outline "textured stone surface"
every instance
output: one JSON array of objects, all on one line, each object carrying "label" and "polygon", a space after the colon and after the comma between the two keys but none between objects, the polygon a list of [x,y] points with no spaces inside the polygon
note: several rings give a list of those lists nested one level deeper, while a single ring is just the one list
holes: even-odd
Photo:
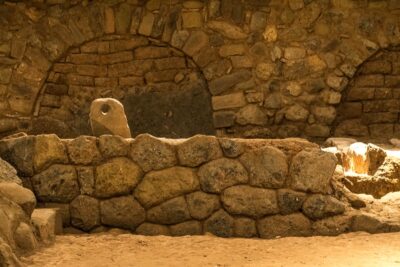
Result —
[{"label": "textured stone surface", "polygon": [[244,184],[248,182],[248,177],[247,172],[239,161],[234,160],[230,159],[221,158],[210,162],[201,166],[199,169],[198,174],[201,187],[203,191],[211,193],[220,193],[226,188],[238,184]]},{"label": "textured stone surface", "polygon": [[100,225],[100,218],[99,201],[96,199],[88,196],[80,195],[71,202],[70,207],[71,224],[76,227],[85,231],[89,231],[94,228]]},{"label": "textured stone surface", "polygon": [[172,236],[176,236],[195,235],[201,235],[202,233],[202,224],[198,221],[188,221],[186,222],[185,222],[170,226],[170,231]]},{"label": "textured stone surface", "polygon": [[40,135],[35,138],[35,147],[34,166],[36,171],[39,171],[48,166],[52,164],[58,163],[62,164],[68,163],[68,159],[65,146],[61,141],[56,135]]},{"label": "textured stone surface", "polygon": [[170,235],[170,232],[168,227],[167,226],[149,223],[143,223],[136,229],[136,233],[141,235],[152,236],[164,235],[166,236]]},{"label": "textured stone surface", "polygon": [[149,222],[163,224],[176,224],[190,219],[191,218],[185,198],[182,196],[167,201],[159,205],[152,208],[147,211],[147,219]]},{"label": "textured stone surface", "polygon": [[73,166],[63,165],[53,165],[37,175],[33,176],[31,180],[36,197],[41,201],[48,202],[58,202],[67,203],[71,201],[80,194],[78,181],[75,168]]},{"label": "textured stone surface", "polygon": [[119,136],[113,135],[103,135],[99,137],[99,149],[101,153],[104,158],[118,157],[125,156],[128,154],[130,147],[129,141]]},{"label": "textured stone surface", "polygon": [[188,168],[178,167],[174,167],[164,170],[151,172],[145,175],[140,184],[136,188],[134,193],[139,202],[146,208],[159,204],[169,199],[188,193],[192,192],[199,188],[199,182],[194,170]]},{"label": "textured stone surface", "polygon": [[29,217],[30,217],[33,211],[36,206],[36,198],[32,191],[29,190],[15,183],[11,183],[7,182],[8,183],[0,183],[0,195],[14,202],[20,206]]},{"label": "textured stone surface", "polygon": [[300,213],[294,213],[294,214],[282,216],[283,215],[278,215],[267,217],[258,221],[257,223],[257,227],[261,238],[269,238],[291,236],[307,236],[311,235],[311,223],[309,219]]},{"label": "textured stone surface", "polygon": [[68,154],[72,162],[76,164],[80,164],[87,165],[99,161],[101,157],[100,153],[97,147],[97,143],[96,138],[87,136],[81,136],[67,143]]},{"label": "textured stone surface", "polygon": [[145,211],[137,201],[131,196],[124,196],[105,200],[100,202],[100,206],[101,222],[106,225],[114,227],[122,228],[126,229],[135,230],[137,226],[144,222],[145,218]]},{"label": "textured stone surface", "polygon": [[287,159],[284,153],[278,149],[270,146],[265,147],[260,149],[245,153],[240,157],[240,160],[248,171],[249,173],[249,181],[251,185],[268,188],[278,188],[283,187],[287,177],[288,173],[288,166]]},{"label": "textured stone surface", "polygon": [[134,163],[130,160],[126,158],[114,158],[96,167],[95,195],[102,198],[116,196],[132,192],[133,188],[138,184],[142,176],[142,172],[140,168]]},{"label": "textured stone surface", "polygon": [[217,139],[211,136],[205,136],[197,135],[187,140],[181,144],[177,145],[177,153],[180,164],[191,167],[195,167],[203,163],[222,157],[222,152]]},{"label": "textured stone surface", "polygon": [[278,204],[280,209],[281,214],[285,215],[288,214],[300,211],[306,198],[306,194],[302,192],[298,192],[288,189],[281,189],[277,191]]},{"label": "textured stone surface", "polygon": [[221,204],[218,196],[213,194],[208,194],[201,191],[199,191],[186,195],[186,199],[191,217],[195,218],[193,219],[201,220],[205,219],[211,215],[212,213],[220,208]]},{"label": "textured stone surface", "polygon": [[234,222],[234,236],[237,237],[247,238],[256,237],[258,233],[257,230],[255,221],[249,218],[241,217],[240,218],[236,218]]},{"label": "textured stone surface", "polygon": [[10,182],[19,184],[23,184],[22,183],[21,179],[17,176],[17,170],[7,162],[3,160],[0,157],[0,182]]},{"label": "textured stone surface", "polygon": [[230,214],[247,216],[255,218],[260,218],[266,215],[275,214],[279,212],[278,204],[276,194],[276,192],[272,190],[252,187],[245,185],[241,185],[237,186],[233,186],[229,188],[224,191],[221,197],[222,202],[225,208]]},{"label": "textured stone surface", "polygon": [[337,158],[332,154],[317,150],[310,150],[308,151],[303,151],[299,153],[292,159],[292,163],[290,167],[291,187],[296,190],[305,191],[310,191],[316,193],[328,193],[330,190],[330,181],[334,172],[336,166]]},{"label": "textured stone surface", "polygon": [[330,196],[325,196],[320,194],[316,194],[311,196],[306,199],[303,205],[303,211],[306,215],[312,219],[322,219],[322,218],[336,215],[341,214],[345,211],[345,204],[336,199]]},{"label": "textured stone surface", "polygon": [[[130,155],[133,160],[146,172],[153,170],[158,170],[167,168],[175,166],[177,162],[176,153],[174,147],[171,145],[161,141],[161,140],[147,134],[143,134],[136,137],[131,146]],[[151,151],[151,153],[148,152]]]},{"label": "textured stone surface", "polygon": [[220,209],[220,210],[216,212],[204,222],[204,232],[208,232],[217,236],[222,237],[229,237],[233,236],[234,230],[234,219],[226,212],[222,209]]}]

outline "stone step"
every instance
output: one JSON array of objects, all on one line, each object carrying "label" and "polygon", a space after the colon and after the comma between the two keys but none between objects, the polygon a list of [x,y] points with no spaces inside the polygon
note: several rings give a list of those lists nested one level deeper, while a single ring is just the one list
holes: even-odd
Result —
[{"label": "stone step", "polygon": [[55,235],[63,234],[62,219],[62,215],[60,209],[56,208],[41,208],[39,209],[35,209],[32,214],[32,222],[35,227],[40,238],[44,243],[51,243],[55,240]]}]

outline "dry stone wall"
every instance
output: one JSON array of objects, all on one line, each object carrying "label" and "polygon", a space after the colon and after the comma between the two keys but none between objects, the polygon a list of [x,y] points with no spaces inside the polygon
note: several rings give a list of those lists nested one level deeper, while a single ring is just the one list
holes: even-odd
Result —
[{"label": "dry stone wall", "polygon": [[81,136],[75,139],[60,139],[55,135],[28,136],[0,141],[0,156],[15,166],[25,186],[32,188],[41,206],[61,208],[64,215],[64,226],[72,226],[88,232],[108,227],[122,228],[139,234],[152,235],[198,235],[208,232],[221,237],[252,237],[271,238],[277,236],[306,236],[314,234],[332,234],[350,230],[352,220],[346,220],[346,225],[337,230],[337,225],[329,222],[345,212],[347,205],[334,197],[331,181],[337,161],[333,154],[322,152],[317,145],[300,139],[253,140],[220,138],[199,135],[183,140],[159,139],[145,133],[134,139],[126,139],[116,136],[89,137]]},{"label": "dry stone wall", "polygon": [[[348,99],[352,85],[348,86],[362,64],[379,51],[395,48],[400,44],[399,18],[400,2],[393,0],[326,0],[320,1],[300,0],[270,1],[248,0],[167,1],[153,0],[77,0],[69,1],[63,0],[5,1],[0,2],[0,135],[6,135],[16,131],[53,132],[66,136],[76,136],[88,131],[85,113],[87,102],[102,92],[124,100],[128,92],[133,92],[131,101],[126,100],[127,109],[136,115],[135,104],[152,104],[136,92],[149,92],[149,84],[174,77],[174,82],[160,86],[166,91],[181,78],[168,70],[154,76],[131,66],[115,68],[108,65],[79,63],[58,73],[71,72],[70,79],[66,79],[57,89],[51,86],[58,79],[56,74],[64,60],[94,52],[106,59],[108,51],[119,49],[110,44],[120,39],[132,42],[143,40],[143,50],[159,45],[179,51],[179,57],[184,57],[186,64],[183,72],[197,72],[206,94],[201,101],[189,97],[175,98],[174,105],[189,111],[193,103],[208,103],[204,111],[200,110],[196,115],[204,114],[213,124],[212,130],[219,136],[264,137],[302,136],[319,140],[338,132],[345,134],[355,134],[351,131],[335,130],[342,121],[338,105],[354,101]],[[385,119],[384,131],[377,130],[372,121],[360,127],[363,135],[386,138],[389,131],[398,136],[398,118],[393,114],[384,114]],[[167,112],[160,117],[169,118],[190,112]],[[125,71],[140,79],[120,79]],[[122,48],[120,56],[127,60],[132,55]],[[142,131],[139,125],[130,125],[135,134]],[[373,99],[385,97],[379,88]],[[396,82],[391,85],[375,85],[380,88],[397,87]],[[391,109],[377,108],[375,112],[391,112]],[[198,131],[193,124],[180,127]],[[164,60],[172,61],[176,54],[170,54]],[[168,128],[159,135],[174,134]],[[393,65],[390,75],[395,75],[397,65]],[[389,54],[390,60],[394,63],[396,55]],[[76,93],[77,86],[88,86]],[[75,71],[83,75],[74,80]],[[178,70],[180,63],[172,63]],[[143,131],[152,132],[150,127]],[[392,102],[396,101],[393,93]],[[367,88],[365,94],[372,90]]]}]

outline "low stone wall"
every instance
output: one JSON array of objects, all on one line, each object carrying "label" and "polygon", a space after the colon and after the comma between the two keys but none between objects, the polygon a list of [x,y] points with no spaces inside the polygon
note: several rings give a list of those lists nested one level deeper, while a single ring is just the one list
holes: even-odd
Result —
[{"label": "low stone wall", "polygon": [[[267,140],[251,140],[218,138],[211,136],[195,136],[189,139],[161,139],[145,134],[133,139],[123,139],[117,136],[105,136],[97,137],[81,136],[75,139],[61,140],[55,135],[29,136],[0,141],[0,156],[16,167],[26,186],[32,188],[38,200],[44,206],[61,208],[64,214],[64,226],[72,226],[88,232],[96,230],[103,226],[127,229],[139,234],[194,235],[208,232],[221,237],[266,237],[321,234],[321,227],[329,227],[330,217],[345,213],[346,205],[333,197],[331,183],[337,160],[334,155],[320,150],[318,146],[301,139]],[[338,225],[331,225],[332,230]]]}]

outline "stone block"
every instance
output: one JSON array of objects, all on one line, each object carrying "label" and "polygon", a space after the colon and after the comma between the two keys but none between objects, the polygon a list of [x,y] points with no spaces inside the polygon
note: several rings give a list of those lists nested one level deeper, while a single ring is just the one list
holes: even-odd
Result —
[{"label": "stone block", "polygon": [[238,40],[246,39],[248,35],[239,27],[228,22],[224,21],[210,20],[207,24],[208,28],[209,28],[221,34],[225,37],[229,39]]},{"label": "stone block", "polygon": [[75,169],[73,166],[63,165],[59,165],[55,164],[57,165],[53,165],[44,171],[36,175],[31,178],[33,188],[37,198],[41,201],[46,202],[54,202],[67,203],[71,202],[74,198],[80,194],[78,181]]},{"label": "stone block", "polygon": [[215,137],[211,136],[196,135],[182,143],[177,146],[177,153],[180,164],[184,166],[196,167],[202,164],[222,157],[222,152],[217,139]]},{"label": "stone block", "polygon": [[98,150],[97,145],[97,141],[95,137],[85,136],[81,136],[69,141],[67,144],[68,154],[70,159],[72,163],[76,164],[80,164],[87,165],[97,162],[102,158]]},{"label": "stone block", "polygon": [[263,111],[261,109],[258,105],[246,105],[246,106],[240,109],[236,114],[236,122],[241,125],[264,125],[268,122],[268,118],[267,114]]},{"label": "stone block", "polygon": [[45,92],[49,94],[56,95],[67,95],[68,93],[68,86],[64,84],[57,84],[47,83],[46,86],[46,90]]},{"label": "stone block", "polygon": [[100,56],[96,54],[69,54],[67,58],[67,62],[68,62],[79,65],[80,64],[91,64],[95,65],[100,63]]},{"label": "stone block", "polygon": [[115,26],[116,32],[117,34],[121,34],[128,33],[131,25],[131,14],[132,10],[131,9],[131,5],[124,3],[119,6],[115,13]]},{"label": "stone block", "polygon": [[306,199],[303,205],[303,212],[310,218],[315,220],[324,218],[341,214],[345,211],[345,204],[334,198],[330,196],[325,196],[320,194],[312,195]]},{"label": "stone block", "polygon": [[62,222],[60,218],[56,209],[35,209],[32,215],[31,219],[41,241],[48,244],[53,242],[56,234],[62,232]]},{"label": "stone block", "polygon": [[199,182],[195,172],[191,168],[175,167],[170,168],[158,171],[153,171],[145,175],[141,182],[135,189],[134,194],[137,200],[146,208],[154,206],[172,198],[196,191],[199,187]]},{"label": "stone block", "polygon": [[147,211],[146,217],[149,222],[163,224],[175,224],[183,222],[191,219],[190,215],[185,198],[183,196],[171,199],[163,203],[158,206],[153,207]]},{"label": "stone block", "polygon": [[135,230],[139,225],[145,221],[146,216],[145,211],[141,205],[135,200],[133,196],[124,196],[105,200],[100,202],[100,207],[101,221],[104,225],[126,229]]},{"label": "stone block", "polygon": [[358,87],[381,87],[385,85],[385,79],[383,75],[377,74],[372,74],[368,75],[361,75],[355,78],[355,85]]},{"label": "stone block", "polygon": [[170,234],[169,228],[167,226],[163,225],[148,223],[147,222],[142,224],[136,229],[136,233],[140,235],[151,236],[158,236],[160,235],[169,236]]},{"label": "stone block", "polygon": [[397,122],[398,118],[398,114],[397,113],[389,112],[379,112],[377,113],[364,113],[362,116],[362,122],[368,125],[370,124],[387,123],[393,123]]},{"label": "stone block", "polygon": [[122,86],[127,86],[144,85],[145,83],[143,77],[120,77],[119,80],[119,85]]},{"label": "stone block", "polygon": [[192,220],[193,221],[189,221],[177,224],[170,226],[170,231],[172,236],[182,236],[191,235],[189,236],[197,235],[201,235],[202,233],[202,226],[201,222]]},{"label": "stone block", "polygon": [[257,227],[261,238],[273,238],[277,237],[298,236],[308,236],[312,234],[311,228],[311,224],[310,220],[301,213],[296,213],[288,215],[280,215],[270,216],[258,221],[257,223]]},{"label": "stone block", "polygon": [[33,211],[36,206],[36,198],[32,191],[31,191],[16,183],[12,182],[0,182],[0,196],[2,196],[12,201],[20,206],[24,211],[28,217],[30,217]]},{"label": "stone block", "polygon": [[172,55],[172,50],[167,47],[150,46],[146,46],[144,47],[140,47],[136,49],[135,48],[134,55],[135,59],[147,59],[168,57]]},{"label": "stone block", "polygon": [[373,99],[375,95],[375,88],[370,88],[356,87],[352,87],[348,92],[347,99],[348,101],[367,100]]},{"label": "stone block", "polygon": [[89,76],[83,76],[75,74],[68,74],[67,77],[67,81],[69,85],[75,85],[90,86],[94,86],[94,78]]},{"label": "stone block", "polygon": [[191,217],[198,220],[202,220],[208,218],[213,212],[221,208],[219,198],[217,195],[213,194],[208,194],[201,191],[198,191],[193,193],[186,195],[186,199]]},{"label": "stone block", "polygon": [[97,197],[104,198],[116,196],[130,193],[135,187],[139,182],[142,176],[142,171],[139,166],[134,163],[130,160],[126,158],[121,157],[111,159],[105,163],[97,166],[95,171],[96,175],[95,184],[95,194]]},{"label": "stone block", "polygon": [[130,144],[128,140],[122,137],[115,135],[103,135],[99,137],[99,149],[104,158],[121,157],[128,155],[130,148]]},{"label": "stone block", "polygon": [[199,168],[198,174],[200,182],[201,187],[203,191],[211,193],[221,193],[225,189],[234,185],[240,184],[244,184],[248,182],[248,177],[247,172],[244,168],[241,163],[235,160],[222,158],[207,163],[203,165]]},{"label": "stone block", "polygon": [[118,86],[118,78],[112,78],[100,77],[96,77],[94,81],[96,87],[109,87],[114,88]]},{"label": "stone block", "polygon": [[170,81],[174,81],[175,77],[177,73],[177,70],[173,69],[173,70],[154,71],[149,72],[145,74],[145,78],[146,82],[151,83],[166,82]]},{"label": "stone block", "polygon": [[250,23],[250,27],[251,31],[255,32],[258,31],[263,31],[265,28],[267,21],[267,13],[261,11],[257,11],[252,14],[252,15]]},{"label": "stone block", "polygon": [[307,125],[305,129],[305,132],[307,136],[314,137],[329,137],[330,135],[330,129],[328,126],[320,124],[313,124],[311,125]]},{"label": "stone block", "polygon": [[350,119],[342,122],[337,125],[335,132],[335,136],[367,136],[368,134],[368,127],[362,123],[361,119]]},{"label": "stone block", "polygon": [[70,203],[70,210],[71,222],[72,226],[87,232],[93,229],[101,224],[100,219],[100,215],[99,202],[97,199],[87,196],[81,195],[76,198]]},{"label": "stone block", "polygon": [[104,11],[105,12],[104,15],[105,22],[104,23],[104,32],[107,34],[111,34],[115,32],[115,18],[114,11],[112,7],[106,7]]},{"label": "stone block", "polygon": [[63,73],[70,73],[75,72],[75,65],[70,63],[56,63],[54,64],[53,65],[53,70],[54,72]]},{"label": "stone block", "polygon": [[153,62],[148,60],[137,60],[129,62],[113,64],[108,66],[108,76],[111,77],[115,77],[128,76],[133,74],[141,76],[143,75],[150,70],[153,64]]},{"label": "stone block", "polygon": [[360,73],[363,74],[390,74],[392,70],[392,66],[390,61],[382,60],[378,60],[374,61],[369,61],[363,64],[363,65],[360,70]]},{"label": "stone block", "polygon": [[131,145],[130,154],[131,158],[146,172],[153,170],[158,170],[167,168],[175,166],[177,163],[176,153],[173,146],[163,141],[148,134],[143,134],[138,136],[137,136]]},{"label": "stone block", "polygon": [[68,163],[68,159],[65,146],[58,137],[56,134],[52,134],[50,135],[42,135],[36,136],[35,140],[34,149],[34,167],[37,173],[38,172],[47,167],[55,163],[64,164]]},{"label": "stone block", "polygon": [[231,74],[223,76],[210,82],[209,85],[210,92],[214,95],[218,95],[226,91],[234,86],[239,83],[249,80],[252,76],[250,71],[245,70],[241,70]]},{"label": "stone block", "polygon": [[247,104],[244,96],[243,93],[235,93],[226,95],[218,96],[213,96],[212,99],[212,106],[214,110],[218,110],[227,109],[237,108],[245,106]]},{"label": "stone block", "polygon": [[297,60],[305,58],[306,54],[306,52],[304,48],[296,47],[288,47],[284,49],[284,58],[288,60]]},{"label": "stone block", "polygon": [[235,113],[231,111],[221,111],[219,112],[214,112],[213,115],[213,123],[215,128],[219,128],[230,127],[234,125],[235,117]]},{"label": "stone block", "polygon": [[[123,52],[118,52],[110,54],[100,56],[100,62],[103,64],[113,64],[117,63],[126,62],[133,60],[133,55],[132,51],[121,51]],[[104,67],[106,66],[97,66],[99,67],[99,71],[98,76],[104,76]],[[113,49],[118,49],[117,47],[113,47]],[[79,72],[79,67],[81,66],[78,66],[78,74]],[[86,74],[89,75],[91,74]]]},{"label": "stone block", "polygon": [[[109,55],[105,57],[101,56],[102,59],[113,58],[113,57],[118,58],[122,58],[123,53],[116,53],[117,52],[125,51],[126,56],[128,54],[126,50],[132,50],[139,47],[146,46],[149,42],[147,38],[140,36],[136,36],[128,39],[121,39],[113,40],[109,42],[109,49],[111,53],[115,53],[117,54],[109,54]],[[130,57],[129,55],[128,58]]]},{"label": "stone block", "polygon": [[138,32],[143,35],[145,36],[149,36],[151,35],[155,19],[155,16],[151,13],[147,12],[143,17],[141,23],[140,21]]},{"label": "stone block", "polygon": [[290,169],[291,186],[294,190],[305,191],[309,191],[317,193],[328,193],[331,191],[330,184],[336,166],[337,160],[333,154],[317,150],[305,150],[293,157]]},{"label": "stone block", "polygon": [[372,124],[368,126],[370,134],[371,137],[378,138],[383,138],[388,139],[392,137],[393,137],[394,131],[394,124],[387,123],[385,124]]},{"label": "stone block", "polygon": [[237,237],[248,238],[255,237],[258,235],[255,221],[252,219],[244,217],[238,217],[240,218],[235,218],[234,225],[234,236]]},{"label": "stone block", "polygon": [[400,87],[400,76],[392,76],[386,75],[385,78],[385,86],[390,87]]},{"label": "stone block", "polygon": [[243,55],[245,52],[245,48],[243,44],[227,44],[222,46],[221,46],[219,50],[219,55],[222,57],[226,57],[239,55]]},{"label": "stone block", "polygon": [[220,237],[229,237],[233,236],[234,232],[234,222],[235,222],[234,218],[230,216],[227,212],[222,209],[221,209],[216,212],[204,222],[204,232],[207,233],[207,232]]},{"label": "stone block", "polygon": [[207,34],[205,32],[201,31],[195,31],[191,33],[182,49],[184,52],[190,56],[194,56],[197,53],[204,48],[208,46],[209,42],[209,38]]},{"label": "stone block", "polygon": [[304,202],[306,198],[306,194],[302,192],[299,192],[288,189],[281,189],[277,191],[277,195],[278,203],[280,211],[281,214],[285,215],[301,211]]},{"label": "stone block", "polygon": [[164,58],[155,60],[154,63],[157,69],[160,70],[186,68],[186,61],[184,57],[167,57],[169,58]]},{"label": "stone block", "polygon": [[182,14],[183,28],[197,28],[202,27],[203,23],[203,18],[201,13],[199,12],[183,12]]},{"label": "stone block", "polygon": [[14,167],[17,171],[19,176],[28,177],[33,176],[34,172],[33,162],[34,160],[34,136],[25,136],[22,137],[0,141],[0,156]]},{"label": "stone block", "polygon": [[278,188],[282,187],[285,183],[288,172],[288,164],[286,155],[280,150],[274,147],[270,146],[265,146],[265,147],[247,152],[243,154],[240,158],[240,160],[245,167],[249,172],[249,183],[254,186],[268,188]]},{"label": "stone block", "polygon": [[278,201],[277,200],[276,193],[274,190],[251,187],[246,185],[239,185],[230,187],[223,192],[221,199],[225,209],[231,214],[236,215],[241,215],[251,217],[256,219],[263,217],[267,215],[275,214],[279,213]]}]

